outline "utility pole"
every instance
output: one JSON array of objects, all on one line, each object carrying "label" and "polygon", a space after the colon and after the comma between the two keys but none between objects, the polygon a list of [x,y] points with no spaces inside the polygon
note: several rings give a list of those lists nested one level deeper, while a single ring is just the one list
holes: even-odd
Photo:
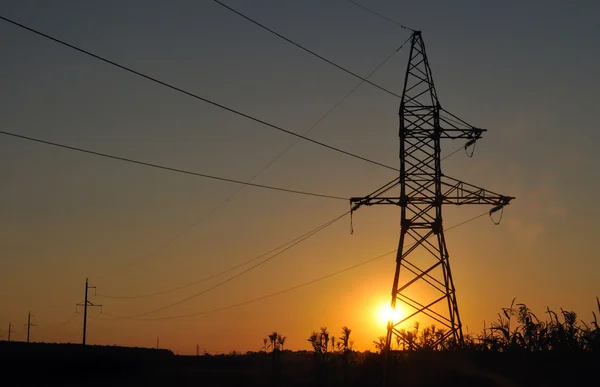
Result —
[{"label": "utility pole", "polygon": [[83,330],[83,334],[82,343],[85,347],[86,343],[86,339],[87,321],[87,310],[88,306],[93,307],[98,307],[102,308],[102,305],[98,304],[94,304],[90,301],[88,299],[88,289],[96,289],[96,287],[94,286],[89,285],[88,280],[88,278],[86,278],[85,285],[85,299],[84,303],[77,304],[76,306],[83,306],[84,308]]},{"label": "utility pole", "polygon": [[8,330],[8,342],[10,342],[11,336],[11,326],[12,326],[10,322],[9,321]]},{"label": "utility pole", "polygon": [[157,336],[156,344],[156,348],[158,351],[159,347],[159,339]]},{"label": "utility pole", "polygon": [[31,323],[31,314],[32,313],[28,312],[28,323],[26,324],[27,328],[27,343],[31,342],[30,341],[30,327],[33,326],[38,326],[36,325]]},{"label": "utility pole", "polygon": [[[432,345],[435,349],[439,344],[461,345],[464,340],[443,228],[442,209],[443,204],[463,205],[470,204],[491,205],[490,214],[503,209],[514,197],[498,194],[444,175],[441,169],[441,139],[465,140],[465,151],[479,139],[486,130],[474,127],[442,108],[437,96],[421,32],[414,31],[411,38],[411,47],[399,112],[400,162],[400,176],[366,197],[351,198],[352,212],[363,206],[390,204],[400,207],[401,214],[399,243],[391,293],[391,307],[394,311],[400,302],[406,314],[397,321],[388,321],[385,349],[384,372],[384,386],[387,381],[389,354],[393,336],[401,336],[399,325],[413,326],[415,322],[441,324],[443,330]],[[385,196],[386,192],[399,186],[399,196]]]}]

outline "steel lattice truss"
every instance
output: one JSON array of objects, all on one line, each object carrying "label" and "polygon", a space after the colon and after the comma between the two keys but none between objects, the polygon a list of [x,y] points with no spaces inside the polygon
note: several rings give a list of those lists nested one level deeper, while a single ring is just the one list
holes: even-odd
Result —
[{"label": "steel lattice truss", "polygon": [[[492,212],[508,204],[514,198],[494,193],[443,175],[440,156],[442,139],[462,139],[466,140],[465,149],[479,139],[485,130],[474,127],[443,109],[438,100],[421,33],[416,30],[412,36],[412,41],[401,104],[399,109],[400,123],[400,176],[367,197],[351,198],[353,211],[364,205],[394,204],[401,207],[401,231],[392,290],[391,306],[394,310],[400,302],[407,314],[398,321],[389,321],[387,330],[386,351],[390,350],[393,336],[403,337],[399,325],[410,328],[425,316],[444,331],[435,337],[434,346],[449,340],[459,344],[463,342],[462,328],[443,230],[442,209],[443,204],[485,204],[494,206]],[[400,185],[400,197],[384,196],[387,191]]]}]

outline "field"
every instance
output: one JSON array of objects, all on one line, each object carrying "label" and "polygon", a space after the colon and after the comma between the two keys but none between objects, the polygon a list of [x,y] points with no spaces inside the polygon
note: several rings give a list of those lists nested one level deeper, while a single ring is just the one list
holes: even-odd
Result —
[{"label": "field", "polygon": [[[11,376],[15,382],[9,385],[38,386],[234,386],[379,386],[382,382],[382,358],[380,354],[351,352],[345,357],[339,354],[316,357],[309,351],[273,353],[262,352],[239,355],[226,355],[178,356],[167,350],[122,347],[86,346],[75,344],[48,344],[42,343],[0,342],[0,361],[5,377]],[[396,352],[391,356],[389,386],[539,386],[592,385],[598,376],[600,356],[593,352],[560,353],[487,352],[466,350],[460,351],[426,351]]]}]

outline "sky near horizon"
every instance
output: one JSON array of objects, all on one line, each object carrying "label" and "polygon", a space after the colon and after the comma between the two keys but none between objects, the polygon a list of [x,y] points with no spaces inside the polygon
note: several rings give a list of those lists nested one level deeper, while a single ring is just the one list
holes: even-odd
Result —
[{"label": "sky near horizon", "polygon": [[[393,254],[316,283],[252,303],[212,313],[202,313],[269,295],[344,269],[396,249],[399,235],[399,208],[388,206],[363,207],[353,215],[353,235],[348,216],[253,270],[205,294],[194,295],[242,271],[246,266],[214,279],[157,296],[128,299],[101,297],[151,294],[195,282],[267,252],[349,211],[349,202],[266,190],[220,182],[83,154],[0,135],[0,334],[5,340],[9,321],[13,327],[12,340],[25,340],[28,310],[33,314],[32,341],[81,341],[82,308],[85,278],[91,279],[90,301],[103,307],[89,309],[87,343],[154,347],[159,337],[160,346],[184,354],[196,353],[196,345],[212,354],[261,349],[263,337],[276,330],[287,337],[286,348],[309,349],[309,333],[324,326],[338,336],[343,325],[350,326],[357,350],[373,349],[372,341],[386,330],[376,316],[380,303],[388,303],[395,263]],[[600,119],[598,113],[600,43],[599,2],[582,0],[569,4],[559,1],[419,1],[372,0],[359,3],[422,33],[441,106],[471,124],[488,129],[470,158],[461,151],[444,161],[443,170],[448,175],[515,198],[496,227],[486,216],[447,232],[446,237],[464,331],[478,332],[516,297],[542,318],[546,308],[575,310],[588,323],[600,292],[600,258],[596,244],[600,233],[598,153]],[[244,181],[252,178],[290,145],[294,145],[254,179],[254,183],[344,197],[364,196],[395,177],[397,173],[332,151],[237,116],[101,62],[0,20],[1,73],[0,120],[3,131],[187,170]],[[269,33],[212,1],[100,1],[0,1],[1,15],[156,78],[302,135],[361,81]],[[227,0],[228,5],[353,72],[365,77],[409,37],[411,33],[344,0],[317,1]],[[306,136],[389,165],[398,165],[398,99],[364,83]],[[369,79],[401,94],[409,48],[407,44]],[[444,223],[447,228],[487,211],[487,206],[444,207]],[[192,297],[184,303],[144,316],[155,320],[139,321],[110,318],[141,314]],[[453,152],[461,143],[445,142],[441,154]]]}]

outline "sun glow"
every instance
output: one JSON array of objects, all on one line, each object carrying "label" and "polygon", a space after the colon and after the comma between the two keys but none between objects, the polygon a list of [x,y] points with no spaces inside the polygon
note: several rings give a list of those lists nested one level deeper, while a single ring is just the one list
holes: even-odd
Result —
[{"label": "sun glow", "polygon": [[394,321],[396,322],[402,319],[402,313],[399,307],[397,305],[395,310],[391,308],[390,304],[386,303],[382,303],[377,310],[377,319],[379,323],[386,325],[390,321]]}]

